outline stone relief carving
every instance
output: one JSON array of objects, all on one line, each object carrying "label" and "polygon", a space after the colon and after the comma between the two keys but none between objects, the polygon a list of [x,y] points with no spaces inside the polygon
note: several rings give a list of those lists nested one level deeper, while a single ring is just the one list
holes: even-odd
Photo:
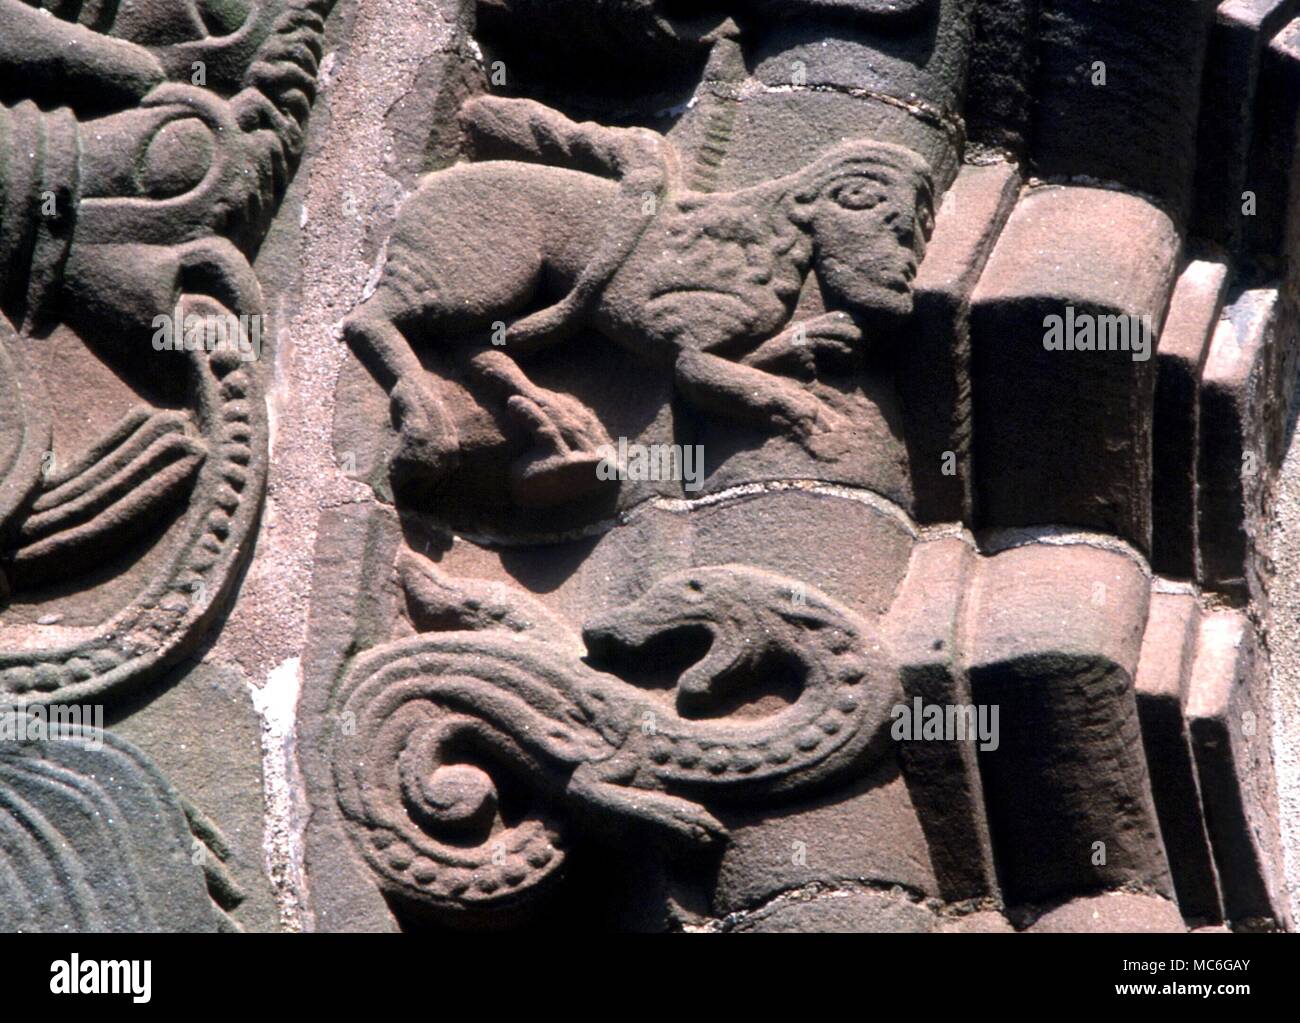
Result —
[{"label": "stone relief carving", "polygon": [[[910,313],[910,286],[932,217],[928,168],[923,159],[901,147],[875,142],[845,143],[794,174],[725,195],[686,192],[672,147],[640,131],[575,124],[530,101],[483,98],[466,104],[461,116],[477,147],[497,157],[434,174],[421,185],[396,226],[380,286],[348,322],[349,340],[388,380],[402,435],[397,465],[437,481],[458,452],[455,426],[421,382],[422,370],[401,327],[423,338],[497,330],[499,337],[468,355],[469,371],[512,392],[506,404],[531,437],[517,474],[516,495],[524,505],[574,500],[597,481],[592,469],[605,432],[578,406],[533,388],[514,361],[591,328],[648,364],[671,367],[679,390],[704,409],[743,421],[770,422],[795,436],[815,457],[833,457],[834,443],[848,445],[846,415],[796,382],[823,363],[851,373],[865,346],[861,325]],[[791,325],[791,314],[813,266],[820,289],[843,309]],[[563,292],[557,303],[519,317],[545,286]],[[485,218],[481,199],[488,194],[510,194],[516,201]],[[585,160],[602,163],[616,179],[575,170]]]},{"label": "stone relief carving", "polygon": [[[0,689],[7,706],[105,704],[145,685],[190,651],[221,611],[251,550],[267,474],[265,374],[258,361],[265,308],[251,262],[301,152],[328,2],[41,4],[4,0],[0,14],[0,387],[5,388],[3,435],[4,626],[0,626]],[[0,748],[6,763],[6,867],[6,923],[26,929],[207,929],[232,923],[209,899],[190,846],[203,840],[216,878],[223,839],[181,814],[179,797],[142,755],[110,735],[103,753],[81,733],[57,736],[9,727]],[[55,863],[36,847],[52,835],[68,846]],[[122,822],[119,833],[88,822],[95,815]],[[238,902],[233,884],[219,884],[227,908]],[[109,768],[121,782],[117,790],[102,789]],[[65,892],[52,877],[82,878]]]},{"label": "stone relief carving", "polygon": [[[0,775],[4,780],[3,815],[0,820],[6,854],[0,885],[0,924],[6,932],[106,932],[223,931],[239,929],[223,910],[235,908],[244,896],[222,866],[222,838],[198,812],[187,805],[142,753],[108,733],[97,738],[88,727],[66,725],[57,739],[38,739],[23,745],[7,743],[0,750]],[[191,851],[202,842],[209,852],[198,870]]]},{"label": "stone relief carving", "polygon": [[[887,653],[867,623],[829,597],[813,592],[798,607],[789,605],[793,581],[740,565],[714,566],[667,575],[631,606],[588,621],[580,638],[529,597],[507,591],[498,602],[478,583],[457,584],[409,554],[403,564],[409,595],[421,620],[443,623],[444,631],[378,649],[357,659],[340,688],[344,713],[356,718],[355,732],[341,736],[334,757],[341,803],[362,852],[392,892],[439,908],[490,907],[544,883],[563,864],[564,826],[543,811],[513,822],[490,772],[515,772],[524,789],[541,788],[569,815],[629,827],[628,835],[692,847],[725,839],[725,827],[692,799],[770,799],[810,789],[860,765],[900,695]],[[670,703],[583,662],[583,651],[636,654],[657,641],[680,642],[687,633],[703,633],[709,654],[678,679]],[[788,667],[796,674],[801,693],[790,706],[768,717],[734,721],[708,714],[751,686],[755,673]]]},{"label": "stone relief carving", "polygon": [[[5,503],[10,587],[41,585],[85,568],[86,554],[135,543],[177,504],[185,510],[164,546],[165,560],[130,598],[109,602],[103,628],[66,646],[55,641],[5,655],[4,689],[76,699],[96,695],[169,659],[206,624],[233,574],[256,519],[265,472],[265,427],[261,377],[250,364],[251,339],[234,337],[215,351],[180,351],[158,372],[155,317],[241,316],[240,330],[262,314],[259,286],[248,262],[299,150],[319,35],[319,12],[309,5],[254,4],[241,23],[211,27],[186,3],[152,5],[163,22],[141,15],[144,5],[64,20],[16,0],[8,0],[5,64],[17,81],[30,68],[34,100],[61,105],[47,112],[28,99],[5,108],[5,336],[13,407]],[[82,450],[51,442],[52,408],[71,400],[30,368],[32,343],[56,333],[72,334],[88,357],[111,361],[131,386],[156,391],[156,404],[142,403]],[[109,101],[104,91],[123,90],[118,111],[81,115]]]},{"label": "stone relief carving", "polygon": [[[519,923],[582,899],[582,848],[604,848],[629,876],[658,878],[630,919],[594,913],[610,926],[758,928],[883,925],[880,890],[909,890],[919,929],[1064,928],[1083,907],[1103,924],[1286,926],[1265,801],[1218,787],[1208,735],[1236,725],[1222,697],[1246,672],[1256,701],[1267,684],[1243,659],[1244,616],[1212,609],[1210,578],[1172,569],[1152,535],[1179,529],[1175,497],[1152,505],[1151,427],[1168,366],[1125,349],[1042,371],[1042,394],[1031,376],[1046,356],[1003,337],[1043,339],[1034,322],[1069,305],[1095,314],[1181,316],[1179,236],[1191,181],[1150,166],[1101,173],[1111,192],[1071,180],[1092,170],[1052,155],[1052,186],[1028,181],[1007,157],[1029,147],[1015,111],[979,111],[972,141],[962,95],[990,89],[998,74],[998,20],[1027,17],[1016,4],[912,3],[573,4],[561,10],[519,0],[474,4],[484,80],[456,103],[459,144],[409,187],[362,300],[344,321],[343,336],[385,399],[354,377],[336,441],[382,501],[373,513],[338,518],[316,578],[330,593],[317,607],[304,762],[318,798],[336,801],[337,825],[316,821],[318,846],[345,832],[367,870],[349,882],[335,852],[306,852],[340,889],[321,896],[324,926]],[[1003,738],[981,746],[897,734],[898,707],[1000,710]],[[666,473],[638,476],[609,461],[630,445],[665,453]],[[1138,261],[1084,233],[1088,217],[1119,226]],[[1064,285],[1050,276],[1054,244],[1087,267]],[[1259,732],[1227,743],[1266,777]],[[367,553],[351,572],[329,553],[347,535]],[[1084,51],[1078,38],[1049,38],[1041,64]],[[595,67],[634,48],[606,96]],[[379,444],[352,418],[360,407],[392,429]],[[1248,840],[1221,816],[1228,805],[1259,825]],[[698,448],[703,471],[687,487],[681,455]],[[1050,73],[1036,102],[1054,103]]]},{"label": "stone relief carving", "polygon": [[[0,928],[238,930],[244,901],[274,885],[282,925],[300,929],[913,930],[1290,929],[1276,771],[1268,541],[1295,377],[1294,144],[1300,132],[1300,32],[1287,5],[1180,0],[1178,12],[1077,0],[437,0],[426,7],[308,0],[137,0],[77,4],[0,0],[0,695],[27,723],[79,705],[108,705],[110,728],[0,738]],[[255,824],[171,747],[166,724],[190,725],[228,683],[259,735]],[[1267,207],[1238,217],[1243,193]]]}]

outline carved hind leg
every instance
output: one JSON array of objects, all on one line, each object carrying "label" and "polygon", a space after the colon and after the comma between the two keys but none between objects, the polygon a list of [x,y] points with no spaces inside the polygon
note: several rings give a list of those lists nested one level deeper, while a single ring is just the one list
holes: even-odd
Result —
[{"label": "carved hind leg", "polygon": [[345,339],[389,394],[400,437],[399,445],[391,461],[396,476],[415,476],[426,482],[438,482],[454,470],[459,460],[459,441],[456,427],[440,401],[423,382],[425,370],[405,337],[391,321],[382,293],[377,293],[349,316],[344,325]]}]

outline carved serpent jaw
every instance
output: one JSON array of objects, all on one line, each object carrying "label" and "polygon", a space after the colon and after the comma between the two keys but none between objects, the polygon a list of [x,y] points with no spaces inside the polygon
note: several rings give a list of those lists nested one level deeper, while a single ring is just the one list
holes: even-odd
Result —
[{"label": "carved serpent jaw", "polygon": [[[675,708],[621,680],[598,675],[586,693],[598,725],[624,750],[637,750],[642,776],[658,787],[787,789],[815,781],[856,757],[876,734],[897,694],[897,681],[889,659],[870,625],[832,598],[769,572],[735,564],[683,571],[661,580],[632,605],[591,619],[583,633],[588,647],[596,657],[634,654],[702,632],[709,638],[708,652],[679,677],[675,689]],[[761,687],[775,671],[795,672],[801,689],[793,701],[774,713],[759,717],[702,717],[740,689]]]},{"label": "carved serpent jaw", "polygon": [[717,581],[710,581],[708,572],[697,572],[655,586],[634,603],[590,619],[583,630],[583,640],[596,662],[624,662],[671,647],[706,648],[705,655],[682,674],[675,686],[677,711],[685,717],[703,717],[745,669],[757,667],[766,638],[752,627],[756,625],[751,609],[717,597]]}]

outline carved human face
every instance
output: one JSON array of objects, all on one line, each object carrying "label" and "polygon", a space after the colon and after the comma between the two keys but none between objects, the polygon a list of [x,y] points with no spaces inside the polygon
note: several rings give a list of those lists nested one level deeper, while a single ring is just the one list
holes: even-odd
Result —
[{"label": "carved human face", "polygon": [[810,232],[814,246],[814,267],[831,302],[867,319],[893,321],[910,314],[914,305],[912,289],[933,223],[932,196],[929,172],[921,158],[898,147],[881,146],[848,153],[838,166],[832,165],[817,183],[815,195],[800,196],[798,214]]}]

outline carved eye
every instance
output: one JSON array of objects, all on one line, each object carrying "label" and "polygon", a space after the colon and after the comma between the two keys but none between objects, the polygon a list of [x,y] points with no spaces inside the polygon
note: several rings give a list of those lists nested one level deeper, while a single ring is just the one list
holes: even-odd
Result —
[{"label": "carved eye", "polygon": [[876,183],[865,179],[851,179],[833,185],[829,192],[829,197],[842,208],[855,211],[863,211],[872,209],[884,200],[884,194]]}]

